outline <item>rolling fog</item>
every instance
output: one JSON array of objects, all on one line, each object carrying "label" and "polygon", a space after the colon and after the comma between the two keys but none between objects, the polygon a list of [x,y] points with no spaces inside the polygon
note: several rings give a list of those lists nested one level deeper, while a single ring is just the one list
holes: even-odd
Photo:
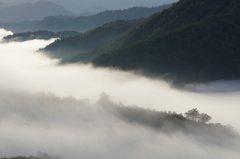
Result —
[{"label": "rolling fog", "polygon": [[[7,43],[0,43],[0,72],[1,76],[0,85],[0,157],[23,156],[35,155],[39,151],[44,152],[65,159],[74,159],[81,158],[94,159],[98,158],[103,159],[117,158],[135,159],[158,158],[179,159],[192,158],[227,159],[240,157],[240,146],[238,140],[234,141],[216,138],[217,143],[204,136],[195,136],[176,131],[170,135],[153,129],[121,120],[112,114],[105,111],[101,107],[105,102],[128,106],[136,106],[163,111],[175,111],[179,113],[184,113],[188,110],[194,108],[208,114],[214,119],[211,121],[233,126],[236,130],[240,131],[238,107],[240,101],[238,89],[240,85],[238,81],[222,81],[200,85],[188,85],[182,91],[170,87],[165,81],[149,79],[132,73],[108,69],[94,68],[90,65],[74,65],[56,66],[57,61],[50,59],[44,55],[34,51],[45,46],[53,41],[32,40],[34,41]],[[0,29],[0,37],[11,33]],[[101,98],[101,93],[106,93],[110,99]]]}]

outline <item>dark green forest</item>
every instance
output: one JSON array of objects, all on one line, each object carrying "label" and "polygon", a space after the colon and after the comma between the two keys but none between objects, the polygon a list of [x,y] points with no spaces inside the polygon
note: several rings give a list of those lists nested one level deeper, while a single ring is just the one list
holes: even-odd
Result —
[{"label": "dark green forest", "polygon": [[236,79],[240,79],[240,65],[239,67],[240,58],[240,2],[236,0],[211,0],[213,1],[204,0],[200,1],[196,0],[181,0],[170,8],[152,16],[142,23],[108,46],[100,50],[95,52],[95,56],[91,60],[95,66],[107,66],[116,67],[125,70],[139,70],[149,76],[160,76],[179,84],[183,83],[202,82],[217,80]]},{"label": "dark green forest", "polygon": [[206,0],[180,0],[171,7],[153,15],[146,19],[131,21],[118,21],[107,24],[78,36],[67,38],[63,38],[48,46],[43,50],[48,52],[53,58],[61,58],[62,63],[90,62],[99,67],[113,67],[125,70],[134,70],[150,77],[161,77],[177,85],[186,83],[205,82],[217,80],[228,80],[240,78],[240,68],[239,64],[240,60],[240,2],[236,0],[214,0],[210,1]]}]

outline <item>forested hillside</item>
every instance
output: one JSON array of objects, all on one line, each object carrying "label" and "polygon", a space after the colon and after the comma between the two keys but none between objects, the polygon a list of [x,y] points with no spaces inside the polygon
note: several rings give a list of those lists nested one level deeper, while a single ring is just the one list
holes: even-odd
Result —
[{"label": "forested hillside", "polygon": [[55,42],[49,45],[43,49],[41,50],[43,51],[53,58],[57,58],[61,59],[68,58],[74,55],[78,54],[78,56],[67,60],[76,61],[80,59],[84,62],[84,59],[89,59],[90,55],[85,52],[87,52],[105,45],[112,42],[113,41],[122,35],[135,25],[141,21],[142,20],[117,20],[119,21],[110,22],[88,32],[84,33],[80,35],[68,37],[64,37],[55,41]]},{"label": "forested hillside", "polygon": [[140,25],[136,27],[110,45],[99,50],[95,54],[92,61],[96,66],[106,66],[117,67],[126,70],[141,70],[145,75],[161,76],[177,83],[206,82],[206,81],[230,79],[239,79],[240,77],[240,28],[240,2],[236,0],[185,0],[181,0],[172,7],[160,13],[153,15]]}]

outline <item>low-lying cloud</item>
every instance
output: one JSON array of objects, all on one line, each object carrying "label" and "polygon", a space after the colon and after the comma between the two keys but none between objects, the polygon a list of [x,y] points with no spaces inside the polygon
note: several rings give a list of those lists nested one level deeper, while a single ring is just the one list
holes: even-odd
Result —
[{"label": "low-lying cloud", "polygon": [[[195,108],[212,116],[214,122],[218,122],[232,125],[236,130],[240,130],[238,110],[240,100],[238,95],[240,94],[237,90],[224,92],[223,88],[220,92],[216,93],[218,86],[214,86],[215,93],[208,93],[213,91],[210,83],[208,88],[203,85],[190,86],[184,91],[171,88],[165,81],[149,79],[132,73],[108,69],[98,69],[94,68],[90,65],[75,65],[57,66],[56,61],[52,60],[40,53],[34,52],[38,49],[50,43],[51,41],[34,40],[32,41],[13,43],[0,43],[0,141],[0,157],[8,156],[29,155],[33,155],[40,151],[70,159],[85,158],[93,159],[98,158],[110,159],[111,158],[136,158],[140,159],[153,158],[166,158],[170,159],[179,158],[192,158],[196,159],[201,158],[221,159],[240,158],[240,148],[238,140],[234,141],[230,139],[222,139],[212,136],[208,139],[204,134],[199,136],[186,134],[178,131],[170,134],[141,125],[123,120],[115,115],[102,109],[102,102],[98,101],[102,92],[104,92],[110,96],[112,105],[121,105],[120,102],[124,105],[136,105],[140,107],[165,111],[175,111],[178,113],[183,113],[190,109]],[[1,30],[0,34],[5,36],[5,32]],[[202,88],[205,90],[199,93]],[[194,94],[191,90],[195,90]]]},{"label": "low-lying cloud", "polygon": [[33,94],[8,92],[10,91],[0,90],[0,110],[1,108],[0,123],[0,152],[1,156],[12,156],[36,154],[39,150],[45,152],[64,158],[69,158],[73,159],[82,158],[98,158],[102,159],[121,158],[136,158],[140,159],[151,158],[165,158],[172,159],[177,158],[181,159],[190,158],[203,158],[219,159],[236,158],[240,157],[239,150],[239,143],[237,138],[220,138],[217,134],[208,138],[206,134],[185,134],[179,130],[170,134],[147,127],[122,120],[116,116],[104,110],[102,105],[105,101],[113,105],[115,104],[104,98],[99,101],[91,104],[88,100],[78,100],[71,97],[60,98],[52,94],[41,93]]}]

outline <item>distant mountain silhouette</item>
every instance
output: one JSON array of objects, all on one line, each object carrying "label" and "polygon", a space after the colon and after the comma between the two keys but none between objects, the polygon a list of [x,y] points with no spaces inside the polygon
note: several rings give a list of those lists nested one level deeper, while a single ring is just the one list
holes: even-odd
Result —
[{"label": "distant mountain silhouette", "polygon": [[49,16],[40,21],[30,24],[27,26],[23,28],[24,27],[18,27],[19,23],[11,24],[7,24],[1,23],[0,26],[15,32],[23,32],[30,31],[45,30],[57,32],[60,31],[71,30],[75,31],[82,32],[88,31],[104,24],[112,21],[119,20],[131,20],[149,17],[153,14],[163,10],[170,7],[172,5],[161,5],[163,6],[149,8],[145,7],[135,7],[127,9],[122,10],[104,11],[97,14],[92,15],[84,17],[84,16],[75,17],[63,16]]},{"label": "distant mountain silhouette", "polygon": [[[204,82],[218,80],[240,79],[240,1],[236,0],[185,0],[181,0],[170,8],[154,15],[145,20],[134,28],[130,30],[121,37],[110,44],[99,49],[87,53],[91,55],[87,61],[92,62],[95,66],[114,67],[126,70],[136,70],[148,76],[161,77],[174,82],[174,84],[179,84],[197,82]],[[76,58],[74,62],[86,62],[86,59]],[[64,59],[65,63],[68,60]]]},{"label": "distant mountain silhouette", "polygon": [[61,6],[55,3],[46,1],[38,1],[40,2],[30,3],[25,3],[13,6],[2,8],[0,8],[0,22],[3,23],[14,23],[26,21],[31,21],[40,20],[47,16],[55,16],[59,15],[70,16],[74,15],[72,13]]},{"label": "distant mountain silhouette", "polygon": [[27,28],[32,25],[38,22],[39,21],[26,21],[28,22],[13,23],[0,23],[0,28],[3,28],[7,30],[11,31],[15,33],[28,32],[29,30]]}]

